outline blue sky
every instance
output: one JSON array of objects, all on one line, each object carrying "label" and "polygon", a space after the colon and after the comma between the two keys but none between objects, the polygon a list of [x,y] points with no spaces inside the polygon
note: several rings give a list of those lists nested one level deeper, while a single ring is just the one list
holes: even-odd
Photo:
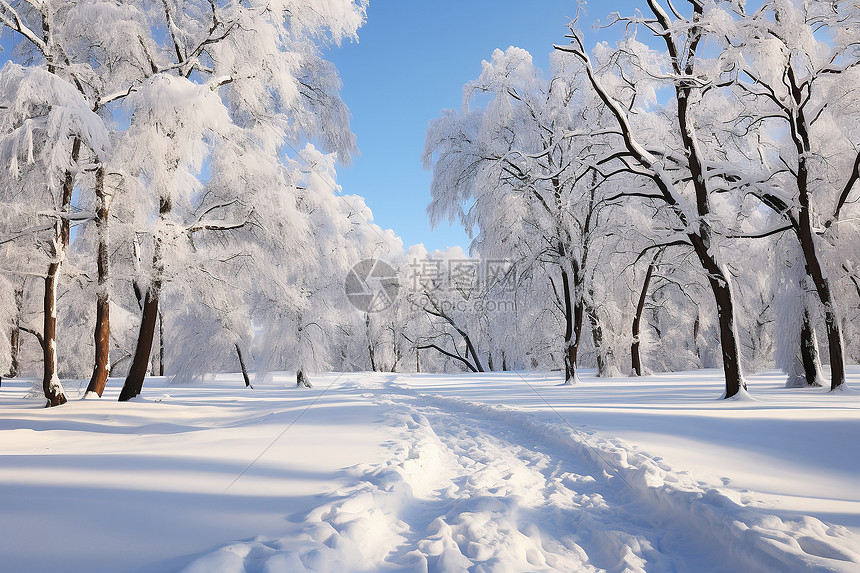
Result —
[{"label": "blue sky", "polygon": [[[344,193],[364,196],[374,214],[375,222],[385,228],[390,228],[403,238],[405,246],[422,242],[430,250],[457,245],[468,248],[469,240],[458,223],[451,228],[444,224],[431,231],[425,209],[430,199],[430,173],[423,170],[420,159],[428,122],[440,115],[442,109],[459,109],[462,101],[462,85],[480,74],[482,60],[489,59],[495,48],[520,47],[532,53],[535,63],[545,69],[554,43],[566,43],[567,21],[576,14],[576,0],[444,0],[419,2],[410,0],[371,0],[366,24],[359,32],[359,42],[332,49],[327,55],[337,66],[343,80],[342,96],[352,112],[352,128],[356,135],[361,155],[355,157],[351,166],[342,166],[337,174]],[[592,3],[590,20],[603,17],[632,3],[626,2]],[[586,29],[591,44],[597,39],[594,30]]]}]

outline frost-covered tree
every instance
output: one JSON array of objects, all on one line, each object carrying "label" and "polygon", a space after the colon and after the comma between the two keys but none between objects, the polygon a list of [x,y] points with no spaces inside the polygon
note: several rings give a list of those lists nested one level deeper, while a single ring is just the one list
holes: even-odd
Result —
[{"label": "frost-covered tree", "polygon": [[487,315],[485,305],[488,293],[484,286],[480,261],[469,257],[458,247],[428,253],[421,244],[410,249],[408,267],[405,279],[404,297],[413,310],[417,328],[414,338],[406,335],[415,350],[432,350],[449,360],[459,369],[474,372],[486,372],[484,353],[484,319]]},{"label": "frost-covered tree", "polygon": [[[339,81],[335,68],[320,57],[319,44],[353,38],[365,18],[365,0],[304,3],[292,0],[258,3],[192,1],[153,3],[133,1],[93,2],[4,2],[0,8],[0,22],[24,39],[13,56],[33,69],[49,73],[68,85],[62,91],[55,85],[41,91],[47,108],[71,110],[52,125],[68,140],[48,143],[55,149],[52,168],[63,166],[57,208],[42,211],[65,213],[76,188],[89,200],[97,227],[95,246],[97,303],[94,345],[96,357],[90,389],[100,395],[108,371],[111,309],[108,295],[118,287],[109,281],[110,252],[133,253],[138,264],[133,286],[143,314],[124,399],[138,393],[147,369],[163,282],[172,280],[171,270],[188,268],[184,256],[206,241],[204,234],[224,236],[227,230],[252,223],[253,185],[261,179],[245,177],[249,170],[211,169],[217,152],[231,146],[235,164],[279,164],[290,147],[312,137],[345,161],[354,146],[346,108],[338,97]],[[70,98],[78,98],[74,103],[101,122],[101,138],[106,141],[104,123],[110,124],[118,151],[115,157],[107,157],[104,142],[60,124],[77,122]],[[43,335],[47,384],[55,404],[63,399],[48,373],[56,361],[54,335]],[[14,168],[25,158],[26,134],[7,132],[7,158]],[[59,251],[68,248],[68,216],[56,216]],[[45,330],[51,330],[56,311],[45,313]],[[110,215],[111,204],[126,216],[125,220]],[[116,232],[107,233],[108,223],[117,225]],[[58,269],[63,254],[54,252]],[[291,194],[289,183],[277,188]],[[303,227],[295,221],[287,229]],[[117,242],[108,249],[109,237]]]},{"label": "frost-covered tree", "polygon": [[[856,6],[846,2],[809,2],[801,4],[779,0],[767,3],[750,15],[738,7],[721,19],[726,37],[730,39],[721,58],[723,71],[719,84],[739,91],[749,109],[736,122],[739,127],[758,137],[757,159],[762,163],[762,176],[751,184],[763,204],[780,214],[799,243],[802,262],[823,312],[831,372],[831,390],[841,387],[845,380],[844,347],[839,304],[830,277],[839,267],[828,263],[834,244],[840,241],[840,227],[854,224],[845,220],[845,212],[860,175],[860,154],[856,147],[860,109],[856,100],[860,63],[857,47],[860,42],[860,22]],[[795,317],[801,325],[803,349],[815,344],[809,326],[810,312],[805,306]],[[817,383],[813,368],[806,367],[808,384]],[[733,177],[743,179],[740,172]]]},{"label": "frost-covered tree", "polygon": [[2,187],[9,196],[7,200],[25,205],[30,211],[28,215],[16,219],[23,228],[7,230],[12,237],[38,244],[47,261],[47,270],[44,274],[43,327],[38,337],[43,353],[43,389],[49,407],[67,402],[58,374],[57,305],[60,269],[66,257],[70,239],[72,221],[87,216],[72,211],[72,199],[77,179],[91,160],[105,154],[110,147],[108,133],[102,119],[92,111],[89,103],[68,77],[58,74],[55,61],[58,57],[52,43],[49,28],[42,27],[43,38],[34,37],[34,44],[40,47],[46,65],[25,67],[9,62],[0,71],[0,155],[7,166]]},{"label": "frost-covered tree", "polygon": [[581,141],[568,135],[590,120],[600,121],[585,109],[576,74],[564,67],[570,60],[553,54],[549,79],[534,65],[530,54],[522,49],[495,50],[491,62],[485,62],[481,76],[464,87],[464,104],[462,112],[448,112],[429,126],[424,154],[424,167],[433,169],[432,200],[428,208],[432,221],[459,218],[474,238],[471,250],[485,259],[509,259],[522,269],[528,268],[533,281],[547,280],[562,315],[563,353],[567,382],[575,380],[585,319],[592,334],[600,375],[609,375],[614,369],[611,346],[605,333],[593,278],[601,264],[599,243],[611,235],[594,233],[596,226],[606,223],[606,207],[599,189],[604,179],[594,170],[578,161],[582,151]]},{"label": "frost-covered tree", "polygon": [[310,385],[312,373],[334,369],[348,371],[368,368],[367,346],[358,341],[364,340],[365,320],[364,309],[353,306],[347,298],[345,281],[351,269],[362,261],[375,259],[392,260],[402,249],[401,241],[390,231],[384,231],[372,222],[372,215],[361,197],[340,194],[340,188],[336,183],[336,155],[323,153],[309,143],[288,166],[293,177],[295,208],[300,217],[292,221],[283,221],[281,231],[294,232],[287,227],[301,225],[304,239],[295,245],[284,244],[267,255],[274,263],[262,278],[259,299],[253,305],[253,321],[261,330],[260,339],[255,344],[259,376],[274,370],[295,370],[298,385]]},{"label": "frost-covered tree", "polygon": [[[732,286],[732,278],[721,249],[716,192],[722,190],[723,179],[713,173],[714,151],[700,135],[701,124],[708,124],[706,92],[717,70],[703,52],[709,28],[709,17],[714,5],[688,1],[689,15],[682,15],[673,5],[665,9],[657,0],[648,0],[649,17],[635,16],[629,20],[651,31],[663,50],[652,49],[630,36],[613,49],[601,44],[595,51],[597,65],[585,47],[583,38],[575,23],[571,25],[571,45],[555,47],[581,62],[588,84],[615,120],[610,147],[595,162],[612,167],[614,173],[648,182],[650,189],[634,190],[624,194],[631,200],[644,199],[661,203],[676,220],[661,245],[683,245],[692,250],[706,275],[716,303],[726,387],[725,397],[732,397],[745,388],[737,330],[737,303]],[[668,87],[674,92],[672,100],[657,113],[648,113],[648,99],[659,87]]]},{"label": "frost-covered tree", "polygon": [[[126,167],[150,197],[151,213],[157,214],[152,230],[152,269],[145,298],[138,346],[120,399],[127,399],[139,393],[147,368],[165,273],[176,253],[167,250],[187,248],[188,234],[227,231],[252,223],[248,220],[235,220],[233,210],[256,206],[255,188],[233,175],[225,162],[219,163],[214,184],[203,186],[199,175],[210,158],[218,156],[221,145],[236,148],[241,161],[281,163],[284,153],[307,138],[316,138],[345,161],[354,147],[347,111],[337,94],[339,82],[335,68],[320,57],[317,42],[353,37],[364,18],[365,3],[343,0],[319,5],[288,1],[265,5],[267,9],[236,2],[167,4],[158,17],[169,34],[152,37],[152,71],[125,99],[131,123],[126,136],[129,148]],[[141,154],[143,149],[155,150],[146,157]],[[226,178],[238,186],[220,184]],[[289,193],[289,185],[278,188]],[[237,173],[245,172],[236,164]]]}]

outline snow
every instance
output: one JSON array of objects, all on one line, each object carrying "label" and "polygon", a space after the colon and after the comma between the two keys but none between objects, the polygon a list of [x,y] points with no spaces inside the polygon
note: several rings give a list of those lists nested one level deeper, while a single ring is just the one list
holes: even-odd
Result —
[{"label": "snow", "polygon": [[[65,383],[71,402],[61,408],[41,409],[41,400],[24,398],[31,382],[5,379],[0,390],[0,508],[0,550],[5,568],[16,571],[184,571],[188,572],[363,571],[855,571],[860,569],[860,397],[854,392],[831,393],[821,388],[785,389],[785,376],[774,371],[747,377],[749,394],[738,400],[718,400],[724,385],[717,370],[636,378],[599,379],[585,370],[576,386],[563,386],[559,374],[491,373],[476,375],[332,374],[314,377],[314,389],[295,389],[293,372],[273,376],[248,389],[238,375],[221,375],[194,385],[171,385],[161,378],[149,378],[139,399],[122,405],[115,401],[121,381],[111,379],[103,399],[75,400],[75,382]],[[848,381],[860,379],[860,369],[852,368]]]}]

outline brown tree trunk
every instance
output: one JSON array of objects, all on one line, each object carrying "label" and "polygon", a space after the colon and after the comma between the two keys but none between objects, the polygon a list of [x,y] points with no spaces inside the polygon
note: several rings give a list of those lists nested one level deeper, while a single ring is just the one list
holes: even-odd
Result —
[{"label": "brown tree trunk", "polygon": [[43,391],[47,402],[45,407],[51,407],[61,405],[67,402],[62,385],[57,375],[56,332],[56,302],[57,276],[60,265],[59,261],[49,264],[48,272],[45,278],[45,289],[43,301],[43,308],[44,316],[42,350],[43,350]]},{"label": "brown tree trunk", "polygon": [[159,334],[159,367],[158,372],[161,377],[165,376],[165,351],[164,336],[163,313],[161,310],[158,314]]},{"label": "brown tree trunk", "polygon": [[661,250],[658,250],[655,254],[647,269],[638,301],[632,326],[633,341],[631,347],[632,369],[636,376],[642,376],[642,366],[640,352],[640,329],[641,319],[645,306],[648,291],[650,284]]},{"label": "brown tree trunk", "polygon": [[87,388],[87,394],[92,392],[101,397],[105,388],[110,368],[109,356],[110,338],[109,305],[109,285],[108,218],[109,210],[108,199],[104,187],[104,167],[99,167],[96,173],[96,181],[95,190],[97,202],[96,213],[96,222],[98,234],[97,261],[97,269],[98,275],[96,309],[96,324],[94,332],[95,356],[93,372]]},{"label": "brown tree trunk", "polygon": [[[140,394],[148,369],[159,310],[159,305],[164,267],[161,251],[162,247],[161,240],[156,237],[152,263],[152,279],[144,297],[143,312],[134,357],[119,397],[119,401],[127,401]],[[159,217],[163,219],[171,211],[172,205],[170,199],[162,196],[159,203]]]},{"label": "brown tree trunk", "polygon": [[[708,220],[711,213],[710,194],[707,183],[708,177],[704,158],[700,152],[699,142],[695,134],[695,123],[690,116],[690,99],[694,88],[692,83],[678,82],[675,86],[679,129],[696,197],[696,206],[699,219],[697,232],[688,236],[704,268],[708,273],[708,280],[716,301],[726,390],[725,398],[730,398],[738,394],[742,388],[746,391],[746,385],[742,375],[741,358],[736,332],[734,301],[729,274],[719,262],[717,252],[712,252],[711,229]],[[698,57],[698,49],[702,40],[702,30],[699,26],[704,10],[703,5],[693,4],[692,26],[687,31],[687,40],[683,47],[683,70],[681,60],[676,58],[673,64],[677,73],[693,78]],[[662,24],[667,33],[662,37],[671,54],[680,55],[670,33],[671,25],[667,20]],[[665,14],[657,14],[652,5],[652,10],[660,21],[665,19]]]},{"label": "brown tree trunk", "polygon": [[[43,389],[48,407],[60,405],[67,402],[62,385],[57,375],[57,348],[56,331],[58,274],[70,242],[70,223],[68,218],[60,216],[55,224],[54,247],[54,260],[50,263],[46,274],[43,304]],[[72,196],[74,188],[74,178],[71,171],[66,171],[62,186],[60,215],[70,214]],[[80,154],[81,142],[80,138],[75,138],[72,145],[71,162],[76,164]]]},{"label": "brown tree trunk", "polygon": [[92,376],[87,388],[87,393],[95,392],[100,398],[104,391],[110,370],[109,357],[110,330],[109,319],[109,302],[107,293],[99,292],[97,296],[96,319],[96,327],[94,332],[95,352],[95,362]]},{"label": "brown tree trunk", "polygon": [[119,397],[119,401],[127,401],[140,394],[147,373],[157,320],[160,290],[160,279],[156,284],[155,280],[146,293],[144,303],[143,314],[140,326],[134,358]]},{"label": "brown tree trunk", "polygon": [[297,387],[312,388],[312,385],[302,369],[297,370]]}]

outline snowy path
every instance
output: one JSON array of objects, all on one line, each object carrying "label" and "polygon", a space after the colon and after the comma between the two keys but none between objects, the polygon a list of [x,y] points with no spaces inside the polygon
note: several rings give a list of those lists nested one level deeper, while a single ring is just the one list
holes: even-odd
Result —
[{"label": "snowy path", "polygon": [[414,390],[405,377],[371,378],[350,382],[367,400],[384,409],[395,434],[388,444],[390,454],[386,462],[353,467],[351,484],[338,490],[280,538],[264,538],[232,544],[192,562],[186,572],[367,571],[800,571],[860,571],[860,542],[846,528],[827,525],[812,517],[782,518],[762,508],[754,492],[739,496],[700,481],[629,445],[570,428],[563,416],[483,403]]}]

